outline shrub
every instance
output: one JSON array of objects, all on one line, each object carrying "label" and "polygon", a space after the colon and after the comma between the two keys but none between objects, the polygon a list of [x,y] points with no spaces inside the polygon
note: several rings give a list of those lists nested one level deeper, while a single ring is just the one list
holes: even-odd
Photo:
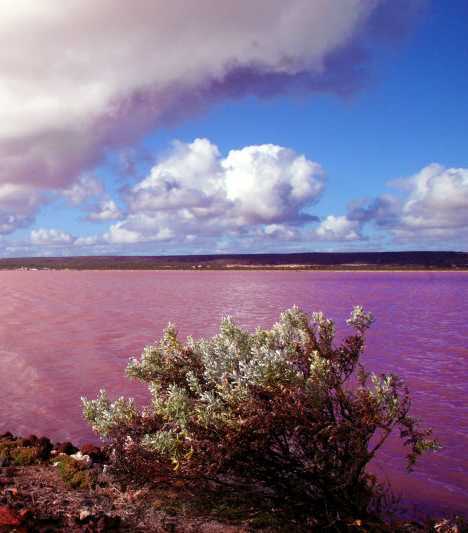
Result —
[{"label": "shrub", "polygon": [[39,449],[32,447],[18,447],[11,451],[11,456],[13,464],[17,466],[25,466],[34,464],[39,461],[40,457]]},{"label": "shrub", "polygon": [[0,436],[0,466],[5,465],[26,466],[39,463],[49,457],[52,445],[49,439],[44,437],[38,438],[33,435],[27,438],[15,437],[9,433]]},{"label": "shrub", "polygon": [[60,476],[66,485],[74,489],[88,489],[94,485],[95,479],[95,473],[89,469],[83,462],[76,460],[67,455],[63,454],[55,458],[54,461],[57,467]]},{"label": "shrub", "polygon": [[295,307],[281,314],[279,321],[271,330],[259,329],[253,334],[240,328],[229,317],[222,320],[219,333],[211,339],[187,340],[186,346],[178,340],[176,327],[169,325],[159,343],[145,347],[140,359],[131,358],[127,368],[128,377],[148,383],[152,404],[140,411],[131,399],[120,398],[112,403],[103,390],[96,400],[83,399],[84,416],[97,433],[110,440],[115,460],[128,473],[138,476],[185,478],[211,481],[237,487],[250,487],[269,495],[277,506],[288,506],[309,513],[345,513],[349,516],[365,513],[377,491],[375,479],[366,472],[366,467],[392,432],[397,429],[407,449],[408,469],[412,467],[420,453],[437,447],[428,430],[421,430],[416,420],[409,415],[410,401],[408,391],[398,376],[369,374],[361,364],[365,334],[374,319],[360,307],[355,307],[347,323],[355,330],[337,347],[334,342],[335,324],[321,313],[307,314]]}]

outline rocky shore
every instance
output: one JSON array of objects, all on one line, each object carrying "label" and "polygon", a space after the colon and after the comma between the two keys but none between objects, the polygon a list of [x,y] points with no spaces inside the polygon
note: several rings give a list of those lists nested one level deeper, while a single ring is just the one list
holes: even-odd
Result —
[{"label": "rocky shore", "polygon": [[89,444],[82,445],[79,449],[69,442],[53,443],[46,437],[38,438],[34,436],[23,438],[7,433],[0,436],[0,531],[33,532],[74,531],[89,532],[120,531],[124,532],[149,531],[243,531],[243,529],[204,518],[188,518],[177,512],[175,502],[178,498],[177,489],[165,487],[156,488],[124,485],[117,482],[107,470],[108,450]]},{"label": "rocky shore", "polygon": [[[220,533],[256,531],[323,531],[313,521],[308,524],[287,523],[252,508],[248,509],[220,503],[202,497],[193,485],[181,481],[153,486],[124,482],[112,472],[110,450],[90,444],[75,447],[71,442],[53,443],[47,438],[32,436],[25,438],[6,433],[0,436],[0,532],[52,532],[56,531],[83,532],[120,531],[124,532],[165,531]],[[424,523],[404,521],[381,522],[355,518],[344,520],[330,531],[382,531],[460,533],[468,530],[463,519],[430,521]]]}]

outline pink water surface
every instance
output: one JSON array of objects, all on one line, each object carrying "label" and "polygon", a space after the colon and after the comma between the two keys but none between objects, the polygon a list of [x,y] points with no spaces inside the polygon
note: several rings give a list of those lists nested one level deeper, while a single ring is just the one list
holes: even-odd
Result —
[{"label": "pink water surface", "polygon": [[344,321],[353,305],[362,304],[378,318],[369,334],[366,363],[372,370],[396,372],[406,380],[412,392],[414,413],[432,427],[445,448],[440,453],[422,460],[413,475],[406,474],[397,443],[390,443],[373,469],[383,479],[388,479],[406,501],[428,510],[461,511],[468,508],[468,273],[366,272],[221,272],[157,271],[135,272],[10,271],[0,273],[0,432],[8,430],[20,434],[46,434],[55,440],[69,439],[78,443],[95,438],[81,418],[80,396],[94,397],[103,386],[111,395],[130,394],[143,401],[146,397],[145,389],[123,377],[129,355],[139,355],[144,345],[156,340],[168,321],[177,322],[181,335],[206,336],[214,334],[222,314],[232,314],[244,327],[271,326],[281,310],[297,303],[307,311],[322,310],[337,321],[342,334]]}]

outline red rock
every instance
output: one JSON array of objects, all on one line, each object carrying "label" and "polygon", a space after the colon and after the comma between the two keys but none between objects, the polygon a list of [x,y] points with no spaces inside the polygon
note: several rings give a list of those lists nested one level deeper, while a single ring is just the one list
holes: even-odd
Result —
[{"label": "red rock", "polygon": [[0,527],[4,527],[6,526],[13,527],[21,525],[21,519],[11,507],[7,506],[0,506]]},{"label": "red rock", "polygon": [[19,513],[19,516],[22,521],[25,520],[26,520],[32,517],[32,512],[30,509],[24,508],[26,509],[22,509]]},{"label": "red rock", "polygon": [[80,450],[83,455],[87,455],[91,458],[93,462],[100,462],[104,461],[105,457],[104,453],[103,452],[100,447],[88,443],[81,446]]}]

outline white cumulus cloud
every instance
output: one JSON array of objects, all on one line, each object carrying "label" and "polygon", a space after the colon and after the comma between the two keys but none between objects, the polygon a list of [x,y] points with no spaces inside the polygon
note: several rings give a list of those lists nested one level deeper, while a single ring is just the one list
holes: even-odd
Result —
[{"label": "white cumulus cloud", "polygon": [[402,206],[400,225],[410,231],[417,231],[421,229],[441,229],[454,230],[468,225],[468,169],[460,168],[446,168],[438,164],[432,164],[427,166],[414,176],[406,181],[411,193]]},{"label": "white cumulus cloud", "polygon": [[324,173],[320,165],[287,148],[270,144],[246,147],[231,151],[224,158],[217,147],[207,139],[197,139],[190,143],[175,142],[172,150],[153,167],[148,177],[129,190],[126,196],[129,212],[127,217],[110,228],[106,238],[112,242],[131,242],[183,238],[189,235],[212,236],[245,234],[260,226],[265,225],[265,235],[281,234],[292,236],[294,231],[286,229],[286,225],[303,224],[317,219],[306,211],[319,199],[324,187]]},{"label": "white cumulus cloud", "polygon": [[320,240],[331,241],[354,241],[362,239],[359,222],[350,220],[345,216],[339,216],[329,215],[324,219],[316,229],[312,232],[312,236]]},{"label": "white cumulus cloud", "polygon": [[411,177],[397,180],[396,185],[404,191],[403,198],[388,194],[378,197],[366,205],[355,205],[348,214],[349,219],[362,224],[370,222],[374,222],[378,227],[388,232],[398,242],[409,241],[418,242],[439,241],[445,244],[448,240],[459,241],[459,246],[463,246],[468,236],[468,168],[447,168],[437,163],[433,163],[423,168],[417,173]]},{"label": "white cumulus cloud", "polygon": [[293,221],[301,218],[301,208],[316,201],[319,197],[324,187],[323,171],[319,164],[306,159],[303,155],[298,155],[292,150],[276,145],[267,144],[258,146],[249,146],[239,150],[232,150],[221,163],[224,175],[226,198],[234,204],[243,223],[269,223],[285,221]]}]

